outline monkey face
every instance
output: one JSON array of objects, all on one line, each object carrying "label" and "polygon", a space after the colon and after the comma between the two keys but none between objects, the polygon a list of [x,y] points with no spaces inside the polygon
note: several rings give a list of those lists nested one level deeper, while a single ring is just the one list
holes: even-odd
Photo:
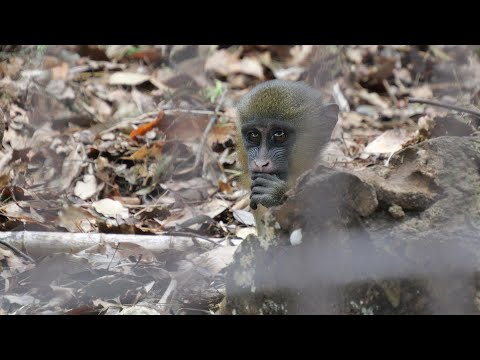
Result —
[{"label": "monkey face", "polygon": [[247,123],[242,128],[242,137],[246,149],[248,160],[248,167],[252,182],[251,206],[254,210],[259,203],[267,207],[275,206],[281,204],[284,200],[285,193],[287,189],[288,172],[290,167],[290,160],[293,146],[295,139],[295,132],[293,128],[290,124],[280,121],[269,120],[263,121],[256,120],[255,123]]},{"label": "monkey face", "polygon": [[258,120],[253,123],[247,123],[242,128],[242,136],[248,158],[248,169],[251,175],[267,174],[274,175],[286,182],[288,176],[290,157],[295,139],[295,131],[291,125],[282,121],[269,120],[261,121]]}]

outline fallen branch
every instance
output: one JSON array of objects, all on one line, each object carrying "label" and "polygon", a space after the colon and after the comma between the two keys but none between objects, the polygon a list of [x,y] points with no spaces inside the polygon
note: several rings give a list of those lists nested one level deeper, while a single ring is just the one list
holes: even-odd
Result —
[{"label": "fallen branch", "polygon": [[412,103],[418,103],[431,105],[445,108],[453,110],[470,114],[475,116],[480,117],[480,111],[476,111],[453,105],[447,104],[441,102],[430,100],[415,98],[408,98],[408,101]]},{"label": "fallen branch", "polygon": [[11,249],[13,247],[17,249],[21,249],[34,258],[60,252],[76,253],[104,242],[115,243],[133,243],[141,246],[157,255],[169,250],[185,251],[195,247],[199,244],[209,249],[213,247],[212,240],[207,240],[197,237],[194,242],[190,236],[139,235],[84,233],[44,232],[0,232],[0,242]]}]

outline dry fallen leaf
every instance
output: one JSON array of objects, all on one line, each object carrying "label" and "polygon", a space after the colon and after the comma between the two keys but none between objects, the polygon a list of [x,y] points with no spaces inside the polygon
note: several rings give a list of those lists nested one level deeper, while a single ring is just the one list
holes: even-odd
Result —
[{"label": "dry fallen leaf", "polygon": [[233,210],[233,215],[236,220],[245,225],[249,226],[253,226],[255,225],[255,221],[252,213],[244,210]]},{"label": "dry fallen leaf", "polygon": [[83,232],[87,233],[92,231],[93,227],[92,225],[96,224],[97,218],[88,211],[76,206],[70,205],[62,209],[59,213],[57,224],[62,227],[66,228],[70,232]]},{"label": "dry fallen leaf", "polygon": [[408,143],[415,135],[414,133],[410,132],[405,129],[392,129],[388,130],[374,140],[364,149],[364,153],[375,154],[389,154],[397,151],[402,149],[404,144]]},{"label": "dry fallen leaf", "polygon": [[119,201],[112,200],[107,198],[108,199],[103,199],[92,203],[92,207],[99,213],[107,217],[115,218],[119,216],[124,219],[127,219],[129,215],[128,209],[123,206]]},{"label": "dry fallen leaf", "polygon": [[145,306],[141,306],[135,305],[137,306],[125,307],[123,311],[122,311],[117,315],[160,315],[162,314],[158,311],[154,309]]},{"label": "dry fallen leaf", "polygon": [[237,227],[235,231],[235,235],[240,238],[244,239],[248,238],[246,237],[251,234],[256,236],[257,235],[257,231],[255,227]]},{"label": "dry fallen leaf", "polygon": [[423,85],[418,87],[412,88],[410,89],[410,93],[412,97],[415,97],[425,99],[432,99],[433,97],[433,93],[429,85]]},{"label": "dry fallen leaf", "polygon": [[52,79],[55,80],[66,80],[69,72],[69,68],[68,64],[64,62],[60,65],[52,68],[50,70],[52,73]]},{"label": "dry fallen leaf", "polygon": [[136,86],[142,84],[150,79],[150,75],[136,73],[130,72],[116,72],[111,75],[108,82],[111,85],[123,85]]},{"label": "dry fallen leaf", "polygon": [[217,274],[224,269],[231,263],[233,259],[233,255],[237,248],[237,246],[225,246],[221,247],[217,247],[198,256],[191,261],[197,266],[201,267],[209,272],[212,277]]},{"label": "dry fallen leaf", "polygon": [[78,181],[75,186],[74,190],[74,194],[83,200],[87,200],[93,196],[97,193],[97,184],[96,177],[91,174],[87,174],[83,176],[83,181]]},{"label": "dry fallen leaf", "polygon": [[259,60],[257,59],[246,57],[242,59],[239,58],[239,54],[234,54],[224,49],[217,51],[208,58],[205,67],[205,71],[211,71],[222,76],[226,76],[236,74],[240,74],[249,75],[263,80],[264,78],[263,68]]},{"label": "dry fallen leaf", "polygon": [[236,128],[235,124],[231,123],[224,124],[220,124],[213,127],[208,137],[208,142],[209,146],[216,144],[224,144],[228,141],[234,139],[236,134]]},{"label": "dry fallen leaf", "polygon": [[164,112],[160,111],[155,120],[145,124],[143,124],[136,129],[131,132],[129,136],[132,141],[135,137],[139,136],[142,136],[146,133],[151,130],[155,127],[159,125],[164,116]]},{"label": "dry fallen leaf", "polygon": [[69,188],[74,179],[81,173],[82,169],[83,162],[85,158],[85,152],[84,148],[82,144],[77,144],[75,148],[71,150],[69,155],[64,159],[62,166],[62,175],[58,180],[60,183],[61,190],[63,191]]}]

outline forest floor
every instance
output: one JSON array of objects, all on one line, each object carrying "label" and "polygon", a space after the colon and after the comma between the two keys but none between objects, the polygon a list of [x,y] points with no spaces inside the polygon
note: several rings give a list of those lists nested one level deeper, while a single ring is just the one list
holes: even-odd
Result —
[{"label": "forest floor", "polygon": [[[239,186],[235,146],[235,107],[239,99],[258,83],[272,79],[298,80],[307,82],[322,92],[326,102],[336,102],[342,111],[327,152],[332,165],[356,169],[387,163],[392,154],[408,146],[442,135],[470,135],[478,129],[480,94],[480,51],[475,46],[278,46],[117,46],[17,46],[1,45],[0,50],[0,119],[4,124],[0,163],[0,314],[127,314],[131,313],[170,314],[213,313],[224,295],[224,271],[239,243],[255,230],[247,192]],[[169,239],[165,250],[152,251],[135,242],[115,243],[115,236],[73,254],[70,250],[77,238],[71,233],[133,235],[150,235]],[[7,244],[12,232],[54,232],[65,236],[53,239],[65,250],[38,257]],[[456,112],[447,107],[426,104],[413,99],[433,100],[463,108]],[[179,245],[180,239],[188,241],[189,246]]]}]

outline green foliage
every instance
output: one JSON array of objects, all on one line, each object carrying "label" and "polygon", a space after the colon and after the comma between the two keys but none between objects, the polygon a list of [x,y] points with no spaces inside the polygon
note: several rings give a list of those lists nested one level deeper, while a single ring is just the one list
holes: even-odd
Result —
[{"label": "green foliage", "polygon": [[208,100],[213,103],[215,103],[218,98],[222,96],[225,90],[225,87],[221,81],[217,80],[215,80],[215,85],[203,89],[202,95]]},{"label": "green foliage", "polygon": [[125,55],[128,57],[133,55],[139,52],[140,50],[140,48],[138,47],[132,46],[134,47],[129,48],[126,53]]},{"label": "green foliage", "polygon": [[47,45],[37,45],[36,48],[37,56],[38,58],[42,58],[44,55],[47,49]]}]

